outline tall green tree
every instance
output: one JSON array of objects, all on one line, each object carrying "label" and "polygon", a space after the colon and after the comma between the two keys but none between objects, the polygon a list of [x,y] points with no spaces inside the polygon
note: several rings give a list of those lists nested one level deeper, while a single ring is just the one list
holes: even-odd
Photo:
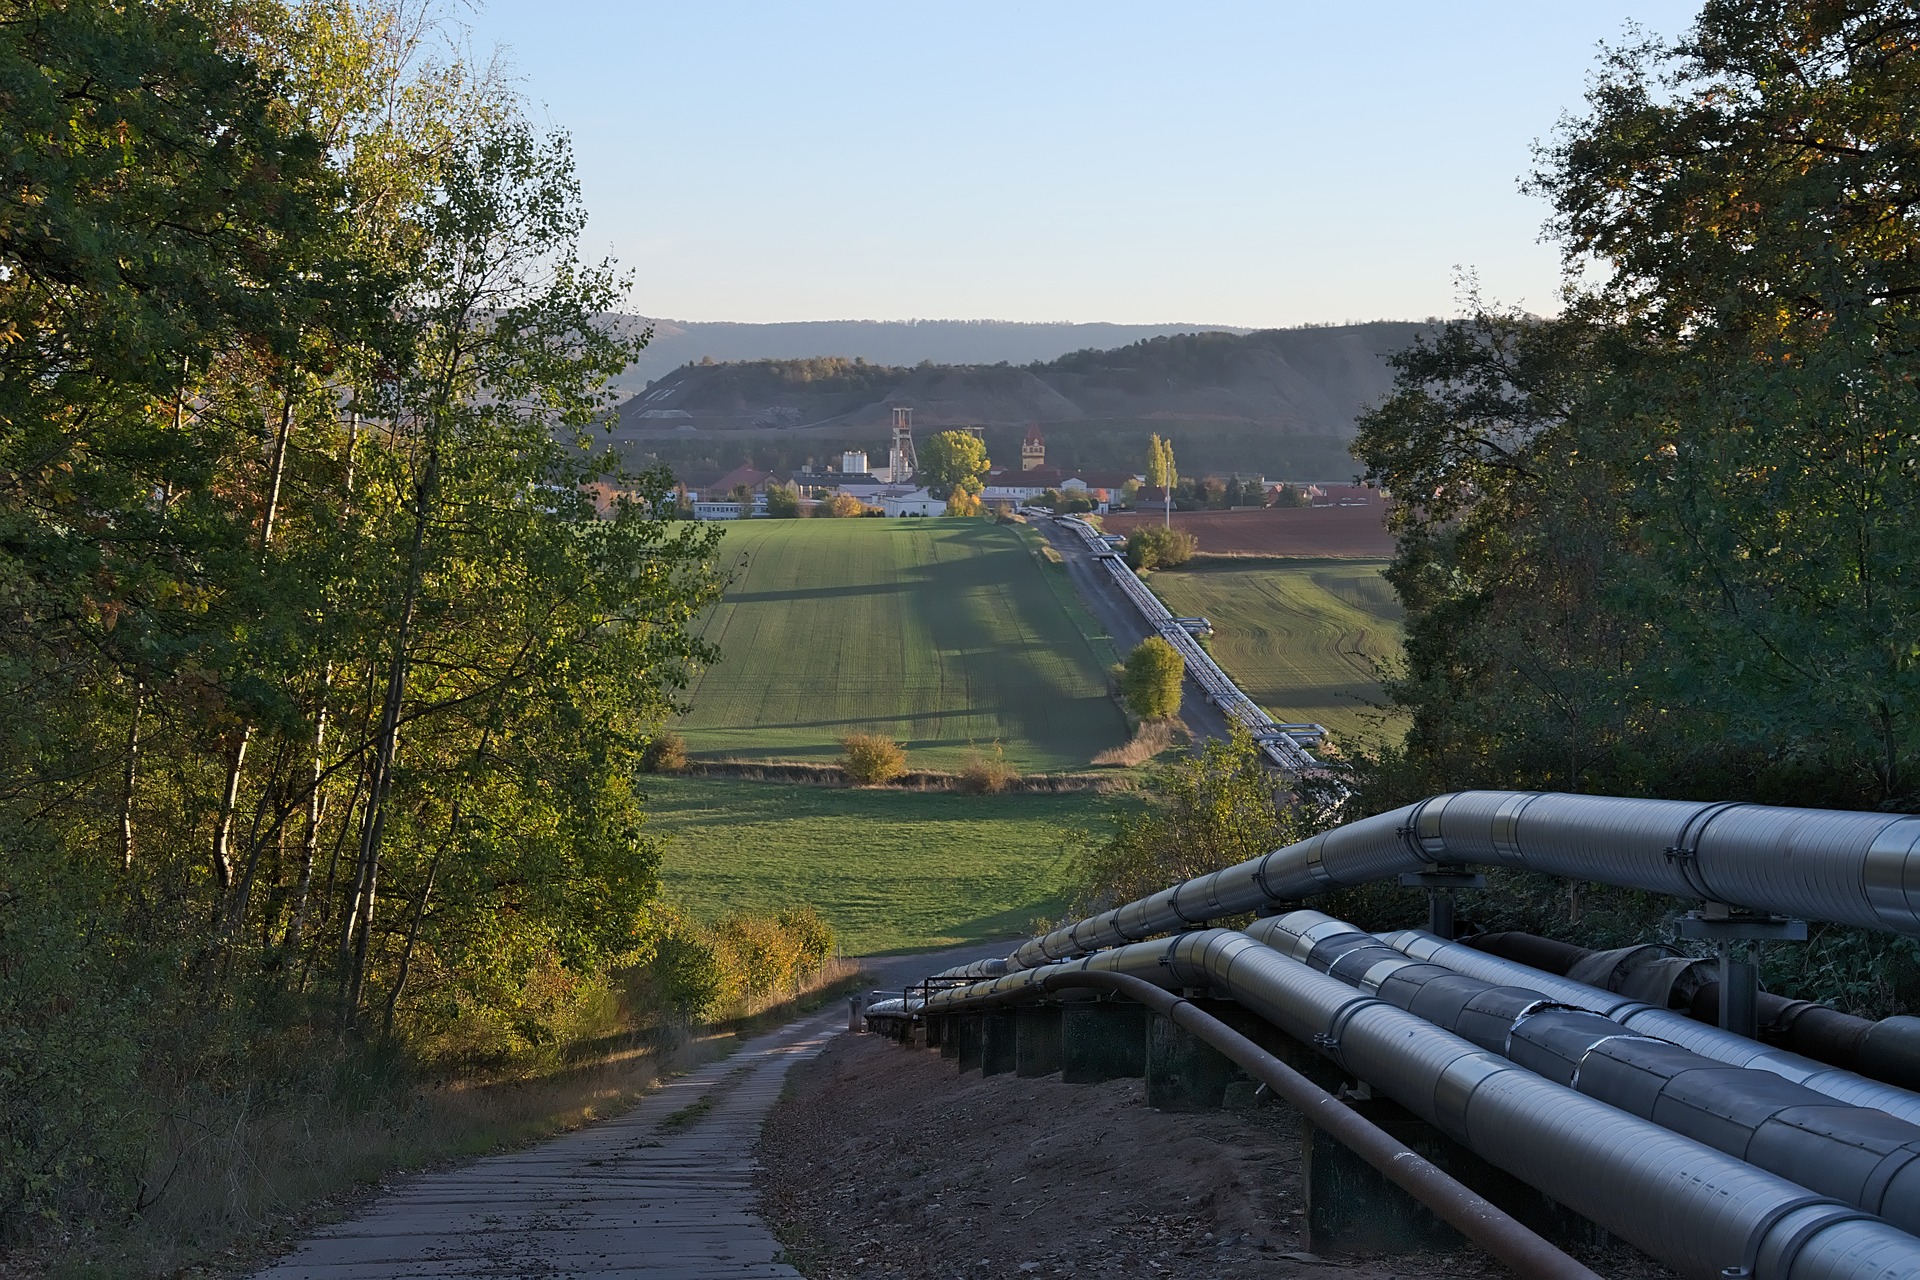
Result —
[{"label": "tall green tree", "polygon": [[[566,141],[529,128],[490,71],[434,58],[423,15],[378,1],[0,5],[0,157],[13,198],[0,210],[0,767],[0,1231],[81,1211],[122,1215],[140,1201],[139,1158],[169,1079],[239,1080],[315,1051],[314,1028],[402,1039],[428,1054],[445,1039],[507,1055],[561,1036],[613,967],[647,958],[659,862],[634,782],[640,756],[694,665],[714,656],[687,628],[717,591],[711,530],[663,518],[672,506],[665,473],[627,474],[604,444],[607,384],[644,340],[605,327],[625,282],[577,253],[584,215]],[[604,479],[637,496],[600,520],[582,489]]]},{"label": "tall green tree", "polygon": [[1130,652],[1125,662],[1121,679],[1121,689],[1129,710],[1141,720],[1166,719],[1177,714],[1181,703],[1184,663],[1177,650],[1160,636],[1148,636]]},{"label": "tall green tree", "polygon": [[1543,154],[1534,188],[1554,202],[1554,230],[1572,266],[1598,263],[1598,284],[1574,288],[1562,319],[1541,323],[1485,308],[1402,359],[1397,393],[1364,423],[1358,449],[1372,473],[1400,497],[1401,551],[1393,572],[1410,608],[1409,677],[1395,692],[1416,714],[1411,750],[1445,781],[1730,794],[1911,808],[1920,740],[1920,674],[1915,673],[1917,448],[1911,428],[1920,348],[1920,236],[1901,194],[1920,180],[1915,19],[1905,4],[1712,0],[1686,37],[1612,51],[1589,92],[1588,107]]},{"label": "tall green tree", "polygon": [[984,479],[991,465],[983,441],[969,432],[951,430],[934,434],[921,448],[918,455],[919,470],[916,478],[933,494],[949,494],[959,490],[970,496],[977,496],[982,491]]}]

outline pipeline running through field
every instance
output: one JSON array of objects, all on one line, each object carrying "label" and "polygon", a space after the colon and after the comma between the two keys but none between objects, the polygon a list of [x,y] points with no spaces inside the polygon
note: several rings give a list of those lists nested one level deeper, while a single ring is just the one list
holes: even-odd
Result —
[{"label": "pipeline running through field", "polygon": [[[1440,796],[1338,828],[1049,932],[1017,947],[1008,957],[947,972],[944,988],[875,1016],[936,1019],[1007,999],[1041,999],[1073,974],[1120,974],[1166,989],[1213,993],[1236,1002],[1479,1155],[1689,1276],[1835,1280],[1845,1277],[1920,1277],[1920,1094],[1694,1021],[1681,1014],[1418,931],[1380,937],[1296,905],[1319,893],[1391,877],[1478,865],[1529,870],[1717,904],[1718,909],[1815,919],[1920,937],[1920,816],[1515,792],[1466,792]],[[1852,1027],[1839,1014],[1825,1020],[1909,1074],[1907,1025]],[[1212,920],[1260,915],[1245,931],[1206,927]]]}]

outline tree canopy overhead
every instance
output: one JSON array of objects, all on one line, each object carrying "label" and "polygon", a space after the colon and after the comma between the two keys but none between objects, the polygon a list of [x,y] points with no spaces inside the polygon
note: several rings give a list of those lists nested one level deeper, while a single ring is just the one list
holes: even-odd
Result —
[{"label": "tree canopy overhead", "polygon": [[[435,50],[433,12],[382,0],[164,0],[134,5],[0,0],[0,157],[10,197],[0,204],[0,693],[0,1235],[83,1208],[122,1217],[143,1201],[141,1147],[160,1105],[139,1092],[157,1078],[201,1075],[191,1053],[262,1052],[303,1030],[500,1055],[551,1042],[653,945],[659,844],[645,832],[636,767],[692,665],[712,656],[687,624],[718,592],[710,530],[668,521],[670,476],[627,473],[599,440],[613,404],[605,388],[645,340],[606,328],[626,281],[577,252],[584,216],[566,137],[535,130],[492,73]],[[597,480],[640,496],[599,519],[583,488]]]}]

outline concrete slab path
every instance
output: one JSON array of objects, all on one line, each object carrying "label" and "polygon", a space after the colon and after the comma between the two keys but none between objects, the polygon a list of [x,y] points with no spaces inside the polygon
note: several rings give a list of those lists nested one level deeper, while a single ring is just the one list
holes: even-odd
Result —
[{"label": "concrete slab path", "polygon": [[[417,1277],[472,1277],[478,1280],[613,1280],[724,1280],[798,1279],[800,1273],[780,1260],[781,1246],[754,1211],[755,1146],[764,1117],[779,1096],[787,1070],[846,1028],[846,1004],[836,1001],[824,1010],[742,1044],[732,1055],[663,1084],[624,1114],[517,1152],[484,1158],[458,1168],[410,1177],[357,1218],[321,1230],[255,1280],[405,1280]],[[869,963],[879,983],[893,985],[957,962],[1006,953],[1002,946]]]}]

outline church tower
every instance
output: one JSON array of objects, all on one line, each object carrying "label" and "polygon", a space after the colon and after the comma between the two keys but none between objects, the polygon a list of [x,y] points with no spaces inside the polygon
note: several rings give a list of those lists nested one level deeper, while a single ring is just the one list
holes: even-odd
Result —
[{"label": "church tower", "polygon": [[1030,423],[1021,446],[1022,471],[1030,471],[1045,467],[1045,445],[1037,423]]}]

